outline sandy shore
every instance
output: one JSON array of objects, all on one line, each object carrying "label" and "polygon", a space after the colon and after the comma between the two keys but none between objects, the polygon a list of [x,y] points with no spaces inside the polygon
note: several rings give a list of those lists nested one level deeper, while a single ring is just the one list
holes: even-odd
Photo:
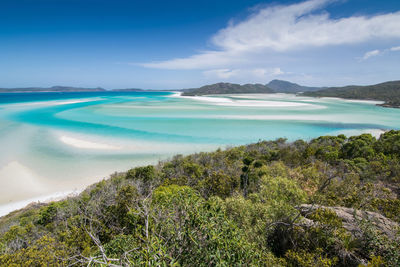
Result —
[{"label": "sandy shore", "polygon": [[[185,96],[177,95],[174,97],[179,97],[189,99],[211,103],[221,106],[246,107],[305,107],[322,108],[326,107],[311,104],[307,103],[293,102],[290,101],[268,100],[272,97],[270,97],[265,100],[247,99],[242,98],[255,98],[255,95],[235,95],[234,97],[230,98],[215,95],[211,96]],[[268,95],[264,95],[260,94],[260,96],[270,96]]]},{"label": "sandy shore", "polygon": [[385,103],[384,101],[374,100],[369,100],[353,99],[349,99],[334,97],[321,97],[321,99],[334,100],[340,100],[345,102],[358,103],[372,104],[373,105],[381,104]]},{"label": "sandy shore", "polygon": [[66,144],[77,148],[90,149],[110,150],[119,150],[122,148],[121,147],[103,143],[99,143],[85,140],[78,139],[70,136],[63,135],[59,137],[60,141]]},{"label": "sandy shore", "polygon": [[379,129],[363,129],[359,130],[344,130],[333,133],[333,135],[336,135],[343,134],[347,136],[354,136],[368,133],[372,135],[374,137],[378,139],[384,132],[385,134],[385,130]]},{"label": "sandy shore", "polygon": [[[25,165],[17,161],[11,161],[0,167],[0,216],[3,216],[14,210],[22,208],[30,203],[39,201],[44,202],[50,201],[62,198],[74,192],[79,192],[88,186],[100,180],[102,176],[94,175],[79,179],[79,177],[72,180],[64,180],[50,179],[53,177],[43,177]],[[108,174],[112,173],[111,170]]]},{"label": "sandy shore", "polygon": [[[63,192],[57,192],[57,186],[54,182],[50,182],[36,174],[35,172],[17,161],[12,161],[0,168],[0,204],[0,216],[5,215],[12,211],[23,207],[32,202],[41,201],[41,202],[53,200],[56,198],[64,197],[75,191],[71,190]],[[11,195],[10,192],[14,192]]]},{"label": "sandy shore", "polygon": [[78,194],[79,194],[80,191],[76,190],[77,191],[73,191],[57,192],[52,194],[41,196],[35,197],[28,199],[20,201],[13,202],[6,204],[0,205],[0,216],[3,216],[8,214],[13,211],[23,208],[32,203],[47,203],[53,201],[57,201],[70,196],[74,196]]}]

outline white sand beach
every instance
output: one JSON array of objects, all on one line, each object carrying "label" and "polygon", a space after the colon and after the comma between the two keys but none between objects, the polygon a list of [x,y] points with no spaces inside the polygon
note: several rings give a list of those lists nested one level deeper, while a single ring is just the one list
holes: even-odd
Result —
[{"label": "white sand beach", "polygon": [[[326,108],[322,106],[305,103],[274,100],[275,101],[261,100],[248,100],[250,99],[243,100],[243,98],[255,98],[255,95],[239,95],[241,96],[236,95],[234,99],[214,95],[212,96],[180,96],[180,97],[194,100],[198,101],[202,101],[222,106],[245,107],[305,107],[322,108]],[[270,95],[263,95],[268,97]]]},{"label": "white sand beach", "polygon": [[52,194],[35,197],[29,199],[25,199],[21,201],[12,202],[7,204],[0,205],[0,216],[4,216],[13,211],[23,208],[32,203],[48,203],[54,201],[60,200],[67,197],[72,196],[79,194],[79,191],[67,191],[63,192],[57,192]]},{"label": "white sand beach", "polygon": [[[72,190],[54,193],[57,188],[56,184],[53,182],[41,177],[32,170],[26,166],[17,161],[13,161],[8,163],[0,168],[0,204],[0,216],[5,215],[14,210],[22,208],[30,203],[39,201],[41,202],[55,200],[64,197],[73,192]],[[14,192],[11,195],[10,192]]]},{"label": "white sand beach", "polygon": [[[88,176],[84,178],[80,177],[76,177],[76,179],[61,180],[51,179],[53,177],[43,177],[33,170],[25,165],[17,161],[12,161],[0,167],[0,216],[5,215],[14,210],[22,208],[33,202],[46,202],[60,199],[74,193],[78,193],[89,185],[99,180],[102,176],[96,175]],[[110,169],[109,174],[113,173]]]},{"label": "white sand beach", "polygon": [[352,99],[347,99],[335,97],[321,97],[321,99],[332,100],[338,100],[346,102],[355,103],[359,103],[372,104],[374,105],[379,104],[383,104],[384,102],[385,101],[370,100]]},{"label": "white sand beach", "polygon": [[360,130],[343,130],[332,133],[332,135],[344,134],[344,135],[348,136],[352,136],[369,133],[370,134],[374,137],[377,138],[379,138],[385,131],[381,129],[362,129]]},{"label": "white sand beach", "polygon": [[121,147],[103,143],[99,143],[85,140],[78,139],[73,137],[63,135],[59,137],[60,141],[66,144],[77,148],[87,149],[91,149],[110,150],[117,150],[121,149]]}]

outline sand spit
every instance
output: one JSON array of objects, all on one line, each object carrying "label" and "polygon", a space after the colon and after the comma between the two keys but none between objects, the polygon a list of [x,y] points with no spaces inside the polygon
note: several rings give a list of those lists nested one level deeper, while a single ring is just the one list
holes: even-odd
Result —
[{"label": "sand spit", "polygon": [[117,150],[121,149],[120,147],[108,144],[103,143],[99,143],[85,140],[78,139],[73,137],[62,135],[64,136],[60,136],[59,140],[64,143],[71,146],[78,148],[85,149],[90,149],[109,150]]}]

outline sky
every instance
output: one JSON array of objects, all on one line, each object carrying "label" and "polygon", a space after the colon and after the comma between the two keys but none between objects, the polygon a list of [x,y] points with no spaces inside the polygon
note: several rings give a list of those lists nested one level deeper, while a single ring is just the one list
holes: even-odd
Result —
[{"label": "sky", "polygon": [[280,1],[234,0],[82,0],[0,0],[0,88],[62,85],[87,87],[165,89],[192,88],[217,82],[248,83],[267,83],[275,78],[310,86],[340,86],[352,84],[366,85],[392,80],[400,80],[400,0],[312,0],[304,1],[284,0]]}]

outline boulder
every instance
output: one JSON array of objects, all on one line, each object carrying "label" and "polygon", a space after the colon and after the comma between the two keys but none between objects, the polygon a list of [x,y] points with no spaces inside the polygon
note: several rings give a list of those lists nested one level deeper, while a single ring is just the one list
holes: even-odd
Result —
[{"label": "boulder", "polygon": [[298,207],[302,216],[306,218],[305,222],[310,225],[314,223],[311,220],[307,219],[307,214],[308,215],[317,209],[328,209],[335,212],[340,219],[342,219],[343,227],[347,230],[355,235],[361,234],[360,224],[359,222],[364,220],[370,222],[374,225],[376,229],[390,237],[394,236],[399,229],[399,224],[376,212],[357,210],[352,208],[340,207],[332,207],[317,205],[307,204],[303,204]]}]

